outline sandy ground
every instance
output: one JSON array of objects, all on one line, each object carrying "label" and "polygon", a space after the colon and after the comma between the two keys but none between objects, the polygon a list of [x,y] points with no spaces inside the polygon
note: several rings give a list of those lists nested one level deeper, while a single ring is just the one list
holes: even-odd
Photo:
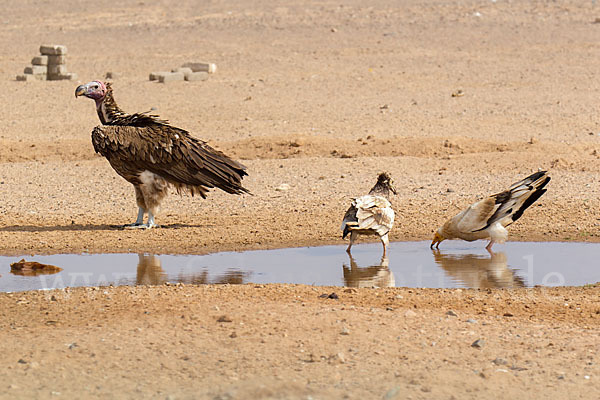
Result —
[{"label": "sandy ground", "polygon": [[[332,1],[144,2],[44,2],[7,0],[0,21],[0,253],[7,255],[90,252],[192,253],[342,243],[338,225],[351,197],[367,192],[379,170],[390,171],[400,192],[392,200],[397,215],[391,240],[424,240],[449,216],[480,197],[500,190],[542,167],[553,176],[548,191],[511,229],[512,240],[599,241],[600,209],[600,128],[598,122],[600,10],[593,2],[449,1]],[[95,397],[212,398],[465,398],[506,396],[598,398],[598,288],[506,291],[382,290],[363,289],[349,293],[340,288],[234,286],[78,289],[54,293],[0,294],[2,331],[0,341],[6,367],[0,373],[0,396],[15,398]],[[134,221],[136,210],[133,189],[93,152],[89,134],[98,121],[91,100],[73,98],[77,82],[15,82],[43,42],[68,45],[68,68],[85,81],[102,78],[108,70],[121,74],[114,82],[116,100],[126,112],[154,109],[163,117],[240,160],[249,168],[245,184],[254,196],[233,196],[213,191],[207,200],[172,195],[157,218],[163,229],[125,232],[113,226]],[[149,72],[174,68],[187,61],[214,61],[219,69],[207,82],[159,84],[147,80]],[[317,297],[325,291],[340,293],[339,301]],[[482,348],[470,347],[477,338],[485,340]],[[287,192],[274,190],[284,182],[291,186]],[[217,322],[223,314],[234,322]]]}]

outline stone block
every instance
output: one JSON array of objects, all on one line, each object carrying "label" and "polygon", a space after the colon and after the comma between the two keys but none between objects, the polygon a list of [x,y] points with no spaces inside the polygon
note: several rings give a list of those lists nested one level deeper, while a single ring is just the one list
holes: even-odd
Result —
[{"label": "stone block", "polygon": [[172,72],[181,72],[186,76],[189,74],[193,73],[192,69],[188,67],[178,67],[180,68],[172,69]]},{"label": "stone block", "polygon": [[167,73],[160,76],[159,75],[159,79],[158,79],[160,83],[166,83],[176,81],[183,81],[185,77],[183,73],[181,72],[170,72],[172,73]]},{"label": "stone block", "polygon": [[48,64],[48,56],[42,55],[33,57],[31,63],[33,65],[44,66]]},{"label": "stone block", "polygon": [[169,72],[164,71],[160,71],[158,72],[154,72],[150,73],[149,78],[150,81],[159,80],[159,77],[165,75],[165,74],[169,74]]},{"label": "stone block", "polygon": [[195,72],[185,75],[185,80],[188,81],[203,81],[208,80],[209,76],[208,72]]},{"label": "stone block", "polygon": [[26,81],[26,82],[38,80],[37,77],[41,75],[24,74],[22,75],[17,75],[16,78],[17,81]]},{"label": "stone block", "polygon": [[195,63],[189,62],[184,64],[181,66],[185,68],[189,68],[194,72],[202,72],[215,73],[217,68],[216,64],[210,63]]},{"label": "stone block", "polygon": [[67,47],[63,45],[44,45],[40,46],[40,53],[43,55],[63,55],[67,54]]},{"label": "stone block", "polygon": [[72,72],[68,72],[64,74],[49,74],[48,76],[48,80],[54,81],[59,80],[76,80],[78,79],[78,75],[76,73]]},{"label": "stone block", "polygon": [[66,56],[64,55],[49,55],[48,58],[48,65],[57,65],[66,64]]},{"label": "stone block", "polygon": [[47,73],[47,67],[42,65],[35,65],[28,67],[24,68],[24,74],[30,74],[34,75],[45,74]]},{"label": "stone block", "polygon": [[59,65],[48,65],[47,70],[48,75],[64,75],[67,73],[67,69],[66,65],[62,64],[57,64]]}]

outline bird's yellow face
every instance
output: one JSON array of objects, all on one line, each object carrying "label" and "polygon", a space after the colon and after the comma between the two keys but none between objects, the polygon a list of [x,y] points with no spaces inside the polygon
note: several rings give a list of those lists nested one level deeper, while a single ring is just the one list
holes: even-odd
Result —
[{"label": "bird's yellow face", "polygon": [[436,231],[436,232],[434,235],[430,248],[433,249],[434,245],[436,245],[436,248],[439,248],[439,244],[445,239],[440,233]]}]

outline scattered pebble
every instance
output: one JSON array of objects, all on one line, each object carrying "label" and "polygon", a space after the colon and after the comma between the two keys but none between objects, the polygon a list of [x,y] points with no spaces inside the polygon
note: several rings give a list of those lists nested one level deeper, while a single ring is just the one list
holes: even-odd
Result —
[{"label": "scattered pebble", "polygon": [[475,324],[479,322],[478,321],[474,319],[468,319],[464,322],[469,323]]},{"label": "scattered pebble", "polygon": [[284,183],[275,188],[276,191],[288,191],[290,189],[290,185],[286,183]]},{"label": "scattered pebble", "polygon": [[447,316],[458,317],[457,313],[452,310],[450,310],[446,312],[446,314]]},{"label": "scattered pebble", "polygon": [[228,323],[233,322],[231,321],[233,320],[225,315],[221,315],[217,320],[217,322],[224,322]]},{"label": "scattered pebble", "polygon": [[508,363],[508,361],[504,359],[500,358],[497,358],[492,361],[495,365],[507,365]]},{"label": "scattered pebble", "polygon": [[511,314],[513,313],[507,312],[503,314],[503,316],[508,317],[512,317],[515,315]]},{"label": "scattered pebble", "polygon": [[417,313],[411,310],[407,310],[404,314],[405,317],[413,317],[417,315]]},{"label": "scattered pebble", "polygon": [[476,339],[471,345],[471,347],[478,348],[483,348],[484,344],[484,340],[482,339]]},{"label": "scattered pebble", "polygon": [[350,333],[349,329],[347,327],[343,327],[340,333],[340,335],[349,335]]}]

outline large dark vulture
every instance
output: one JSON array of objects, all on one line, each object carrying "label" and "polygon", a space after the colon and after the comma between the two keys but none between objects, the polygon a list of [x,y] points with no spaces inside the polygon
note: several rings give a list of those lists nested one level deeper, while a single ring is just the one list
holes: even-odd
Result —
[{"label": "large dark vulture", "polygon": [[[198,194],[204,198],[209,189],[216,187],[232,194],[250,193],[241,184],[242,178],[247,175],[244,166],[211,147],[204,142],[191,136],[187,131],[172,126],[166,121],[147,113],[126,114],[116,105],[110,83],[94,81],[76,87],[75,96],[83,96],[93,99],[102,125],[96,126],[92,132],[92,140],[95,151],[106,158],[115,171],[134,186],[139,212],[136,222],[125,227],[151,228],[155,226],[154,217],[159,209],[160,203],[168,193],[168,188],[172,186],[179,192],[188,192],[192,195]],[[143,223],[145,213],[149,214],[147,224]]]}]

